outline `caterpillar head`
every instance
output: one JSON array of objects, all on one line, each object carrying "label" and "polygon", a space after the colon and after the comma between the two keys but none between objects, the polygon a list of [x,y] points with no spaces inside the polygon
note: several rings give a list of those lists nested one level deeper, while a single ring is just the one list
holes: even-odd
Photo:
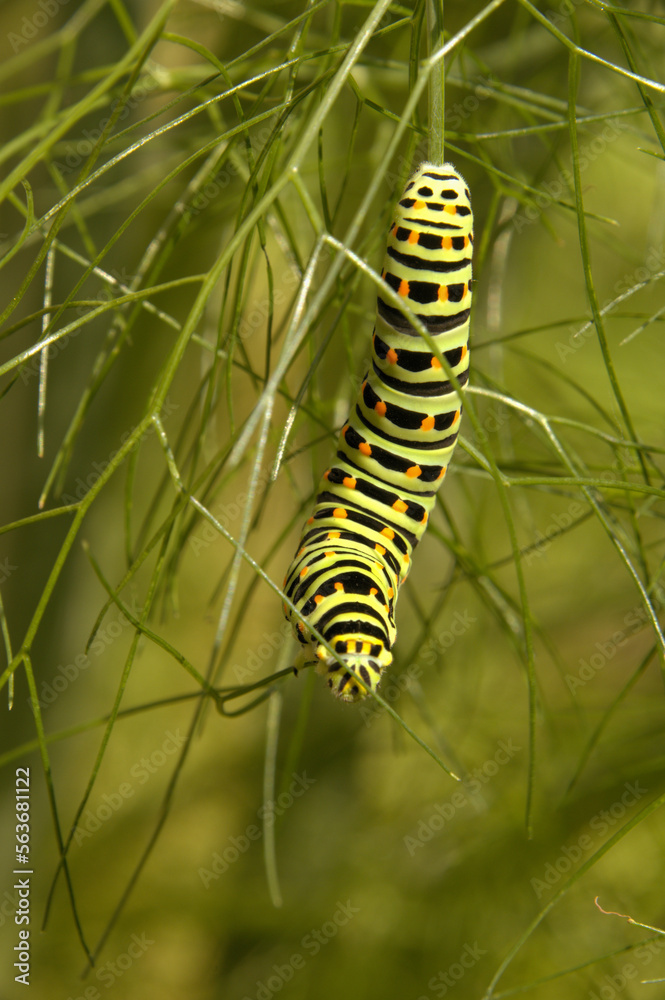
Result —
[{"label": "caterpillar head", "polygon": [[[370,644],[351,640],[344,642],[345,652],[339,651],[340,658],[345,665],[344,667],[320,644],[317,649],[317,663],[316,672],[325,677],[330,688],[335,696],[346,702],[357,702],[366,697],[369,691],[376,691],[380,682],[383,671],[392,661],[392,654],[384,646],[373,643],[369,649]],[[361,647],[362,651],[356,649],[357,645]]]}]

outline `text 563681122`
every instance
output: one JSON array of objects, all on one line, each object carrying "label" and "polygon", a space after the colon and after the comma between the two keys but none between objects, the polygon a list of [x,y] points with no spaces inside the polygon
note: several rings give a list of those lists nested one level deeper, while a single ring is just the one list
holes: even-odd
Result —
[{"label": "text 563681122", "polygon": [[30,768],[17,768],[15,777],[16,809],[16,868],[13,873],[18,877],[14,885],[18,898],[14,921],[19,928],[18,941],[14,948],[17,960],[13,963],[17,971],[14,980],[28,986],[30,971],[30,877],[33,872],[29,867],[30,841]]}]

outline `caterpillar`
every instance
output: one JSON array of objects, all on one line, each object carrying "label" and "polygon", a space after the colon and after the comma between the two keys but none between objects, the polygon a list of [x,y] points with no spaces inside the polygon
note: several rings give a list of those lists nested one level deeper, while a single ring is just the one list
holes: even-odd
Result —
[{"label": "caterpillar", "polygon": [[[319,483],[314,510],[305,525],[298,549],[284,583],[284,592],[299,612],[299,617],[284,603],[284,610],[302,647],[300,664],[314,664],[338,698],[354,703],[377,689],[383,671],[390,665],[396,633],[395,608],[400,587],[409,573],[413,551],[423,534],[457,440],[461,415],[461,401],[437,358],[404,315],[379,294],[370,368],[338,440],[335,462]],[[473,223],[469,191],[459,173],[448,163],[438,166],[425,161],[411,177],[398,204],[389,231],[382,278],[417,314],[462,387],[468,381]],[[337,660],[308,628],[313,626],[337,653]]]}]

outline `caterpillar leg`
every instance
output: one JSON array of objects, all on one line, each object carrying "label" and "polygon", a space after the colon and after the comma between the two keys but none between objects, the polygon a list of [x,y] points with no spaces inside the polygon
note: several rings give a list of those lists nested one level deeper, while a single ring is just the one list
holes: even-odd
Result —
[{"label": "caterpillar leg", "polygon": [[336,659],[332,657],[322,645],[318,645],[316,652],[317,659],[316,672],[326,678],[328,685],[335,696],[346,702],[358,702],[367,696],[370,691],[377,691],[383,672],[392,662],[392,654],[383,646],[378,651],[376,646],[370,648],[370,643],[350,639],[345,642],[346,650],[340,657],[345,665],[343,668]]}]

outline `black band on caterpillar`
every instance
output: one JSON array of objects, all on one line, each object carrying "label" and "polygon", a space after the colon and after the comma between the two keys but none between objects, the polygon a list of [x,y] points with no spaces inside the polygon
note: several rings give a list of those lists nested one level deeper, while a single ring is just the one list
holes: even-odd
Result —
[{"label": "black band on caterpillar", "polygon": [[[308,662],[313,662],[338,697],[353,703],[377,688],[384,670],[390,664],[396,633],[394,613],[399,587],[409,573],[412,553],[423,533],[458,437],[462,403],[438,360],[405,317],[379,294],[371,366],[338,441],[335,465],[323,475],[315,505],[283,587],[304,621],[284,607]],[[453,166],[424,163],[412,176],[398,205],[390,228],[382,278],[400,296],[422,322],[461,386],[467,383],[469,360],[468,345],[473,224],[469,190]],[[346,666],[342,666],[308,629],[309,624],[319,632]]]}]

